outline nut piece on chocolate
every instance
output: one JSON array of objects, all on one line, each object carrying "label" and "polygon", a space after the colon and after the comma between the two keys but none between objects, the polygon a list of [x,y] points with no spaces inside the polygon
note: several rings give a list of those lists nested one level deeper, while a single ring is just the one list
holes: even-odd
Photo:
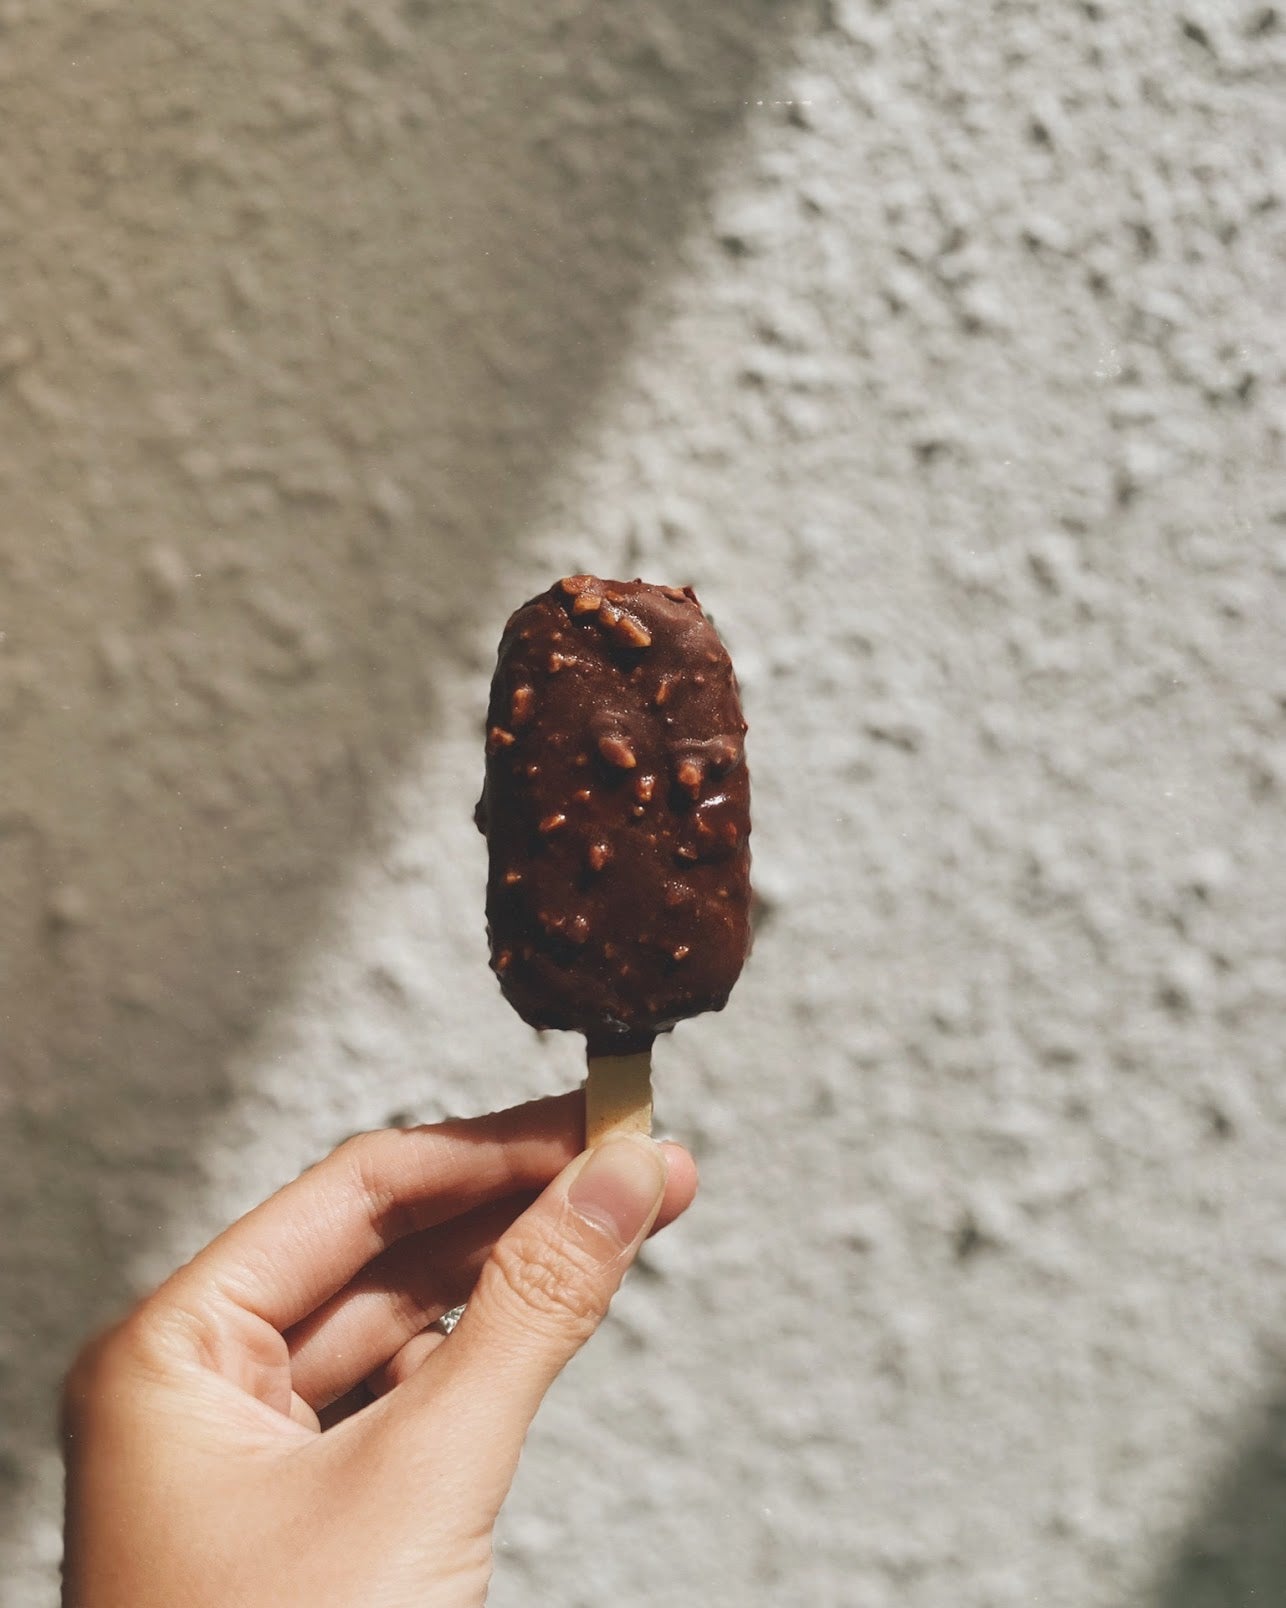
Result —
[{"label": "nut piece on chocolate", "polygon": [[486,723],[486,778],[476,817],[490,848],[487,909],[492,965],[510,1002],[532,1026],[582,1031],[592,1055],[640,1051],[684,1017],[723,1008],[749,949],[749,782],[744,756],[745,723],[730,658],[692,590],[581,575],[565,578],[513,614],[502,637]]}]

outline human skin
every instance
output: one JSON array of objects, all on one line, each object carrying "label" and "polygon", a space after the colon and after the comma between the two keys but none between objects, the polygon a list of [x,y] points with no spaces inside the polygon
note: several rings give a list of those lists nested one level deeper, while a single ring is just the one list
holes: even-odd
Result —
[{"label": "human skin", "polygon": [[[585,1113],[579,1092],[472,1121],[359,1135],[241,1219],[80,1355],[65,1385],[64,1432],[68,1476],[64,1608],[466,1608],[484,1603],[491,1570],[493,1524],[511,1483],[528,1427],[554,1377],[596,1329],[645,1236],[684,1211],[696,1193],[696,1169],[686,1150],[631,1136],[578,1155]],[[468,1308],[449,1339],[430,1327],[440,1315],[467,1298]]]}]

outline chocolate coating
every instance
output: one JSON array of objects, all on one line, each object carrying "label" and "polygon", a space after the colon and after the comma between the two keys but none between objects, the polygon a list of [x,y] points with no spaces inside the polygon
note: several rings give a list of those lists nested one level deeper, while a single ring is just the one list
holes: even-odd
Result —
[{"label": "chocolate coating", "polygon": [[730,658],[692,590],[574,575],[527,603],[509,619],[501,641],[488,712],[486,778],[476,817],[490,848],[487,911],[492,966],[510,1003],[532,1026],[582,1031],[591,1055],[638,1052],[682,1018],[723,1007],[744,963],[750,940],[749,780],[744,758],[745,721]]}]

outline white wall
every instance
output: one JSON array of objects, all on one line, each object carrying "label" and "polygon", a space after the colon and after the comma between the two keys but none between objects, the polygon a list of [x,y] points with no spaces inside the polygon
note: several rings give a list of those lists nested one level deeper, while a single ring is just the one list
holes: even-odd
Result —
[{"label": "white wall", "polygon": [[578,1080],[576,1045],[537,1042],[500,1000],[484,963],[482,846],[470,825],[488,661],[507,610],[558,574],[579,568],[695,583],[734,648],[751,718],[761,925],[756,953],[727,1013],[685,1025],[658,1051],[660,1120],[702,1158],[700,1204],[655,1246],[539,1421],[503,1525],[495,1604],[677,1608],[803,1603],[851,1608],[1187,1608],[1286,1598],[1286,1219],[1282,823],[1286,738],[1281,99],[1286,14],[1262,3],[838,1],[825,5],[317,0],[28,4],[0,6],[0,1197],[0,1463],[6,1608],[48,1602],[58,1549],[52,1391],[77,1340],[227,1219],[356,1127],[494,1106]]}]

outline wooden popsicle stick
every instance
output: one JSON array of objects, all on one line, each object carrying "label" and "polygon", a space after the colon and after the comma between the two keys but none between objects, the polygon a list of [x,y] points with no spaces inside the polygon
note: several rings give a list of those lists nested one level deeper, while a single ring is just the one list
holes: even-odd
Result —
[{"label": "wooden popsicle stick", "polygon": [[589,1056],[586,1088],[586,1144],[590,1148],[608,1138],[630,1133],[651,1134],[652,1121],[651,1050],[640,1053],[620,1056]]}]

